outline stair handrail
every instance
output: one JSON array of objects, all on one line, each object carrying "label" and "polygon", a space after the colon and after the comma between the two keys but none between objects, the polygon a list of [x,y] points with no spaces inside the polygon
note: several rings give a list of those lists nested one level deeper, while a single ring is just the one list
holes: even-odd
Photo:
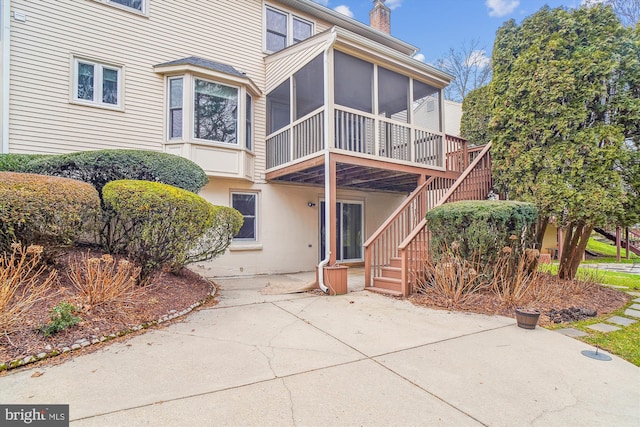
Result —
[{"label": "stair handrail", "polygon": [[486,144],[482,150],[474,160],[465,170],[462,174],[455,182],[452,186],[435,206],[439,206],[445,203],[449,199],[462,183],[466,178],[483,159],[491,147],[491,141]]},{"label": "stair handrail", "polygon": [[388,226],[394,221],[397,216],[401,214],[404,209],[415,200],[415,198],[419,196],[422,190],[428,186],[436,177],[430,177],[429,179],[415,189],[400,205],[385,221],[369,238],[363,245],[365,248],[368,246],[381,235]]},{"label": "stair handrail", "polygon": [[[428,234],[426,218],[423,218],[409,234],[398,247],[398,252],[401,259],[401,281],[402,291],[404,296],[408,296],[411,292],[409,273],[409,262],[407,248],[422,234],[428,245]],[[491,141],[485,146],[480,153],[451,187],[439,200],[434,207],[440,206],[445,203],[450,198],[463,182],[488,153],[491,146]]]},{"label": "stair handrail", "polygon": [[369,238],[363,245],[365,253],[365,287],[368,287],[372,285],[372,260],[371,245],[375,243],[382,235],[396,220],[416,199],[433,181],[436,177],[431,177],[415,189],[400,205]]},{"label": "stair handrail", "polygon": [[[490,141],[483,149],[479,155],[474,160],[460,177],[456,180],[452,186],[443,196],[436,204],[434,207],[440,206],[446,202],[460,185],[464,179],[468,176],[475,167],[482,159],[482,158],[489,150],[491,145]],[[415,228],[405,239],[399,246],[399,250],[403,250],[415,237],[420,231],[419,229],[421,224],[426,225],[426,219],[423,219]]]}]

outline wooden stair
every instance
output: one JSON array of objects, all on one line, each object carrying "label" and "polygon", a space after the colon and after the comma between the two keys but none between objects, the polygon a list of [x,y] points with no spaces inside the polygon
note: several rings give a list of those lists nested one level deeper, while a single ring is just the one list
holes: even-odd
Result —
[{"label": "wooden stair", "polygon": [[401,272],[402,262],[400,258],[395,257],[390,259],[390,265],[382,267],[381,272],[382,275],[373,278],[373,286],[366,289],[374,292],[396,296],[402,296],[402,289]]},{"label": "wooden stair", "polygon": [[490,143],[479,147],[468,148],[465,140],[451,138],[447,134],[447,141],[452,147],[447,146],[447,171],[461,172],[460,176],[430,176],[412,192],[369,238],[364,244],[365,260],[365,289],[383,294],[406,297],[410,295],[423,274],[428,253],[429,235],[425,215],[431,209],[444,203],[462,200],[484,200],[492,187]]}]

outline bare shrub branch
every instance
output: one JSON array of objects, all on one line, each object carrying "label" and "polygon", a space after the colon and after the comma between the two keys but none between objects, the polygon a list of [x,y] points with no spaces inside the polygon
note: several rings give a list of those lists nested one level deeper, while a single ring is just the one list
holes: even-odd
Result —
[{"label": "bare shrub branch", "polygon": [[141,269],[129,261],[122,259],[117,263],[111,255],[105,254],[101,258],[91,257],[85,253],[79,261],[76,257],[70,261],[68,277],[80,294],[86,311],[99,307],[106,309],[115,309],[132,300],[136,285]]},{"label": "bare shrub branch", "polygon": [[53,284],[57,277],[57,272],[53,269],[44,280],[40,278],[47,271],[45,266],[40,263],[43,246],[32,245],[25,247],[18,243],[12,243],[11,248],[11,253],[3,253],[0,257],[0,332],[7,334],[14,332],[23,324],[27,314],[34,305],[47,297]]}]

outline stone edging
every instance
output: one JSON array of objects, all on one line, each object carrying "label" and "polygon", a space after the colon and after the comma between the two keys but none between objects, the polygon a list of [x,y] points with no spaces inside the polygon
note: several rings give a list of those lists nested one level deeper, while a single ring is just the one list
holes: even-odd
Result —
[{"label": "stone edging", "polygon": [[109,341],[122,336],[158,325],[185,315],[202,305],[215,295],[217,291],[215,284],[210,280],[211,286],[211,292],[203,299],[192,304],[182,311],[172,310],[158,319],[132,327],[124,329],[115,333],[97,338],[84,338],[77,340],[74,344],[60,348],[54,349],[49,345],[45,346],[45,351],[22,358],[0,363],[0,372],[6,371],[24,366],[38,361],[43,360],[84,348],[90,345]]}]

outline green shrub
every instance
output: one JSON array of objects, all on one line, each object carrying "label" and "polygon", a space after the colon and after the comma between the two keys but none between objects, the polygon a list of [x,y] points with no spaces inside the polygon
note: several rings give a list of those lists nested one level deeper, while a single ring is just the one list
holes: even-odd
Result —
[{"label": "green shrub", "polygon": [[60,302],[57,306],[52,309],[50,313],[50,320],[47,324],[40,327],[40,329],[47,337],[73,326],[77,325],[82,319],[78,316],[73,316],[78,310],[78,308],[67,302]]},{"label": "green shrub", "polygon": [[125,179],[143,180],[164,183],[196,193],[207,183],[208,179],[205,173],[199,166],[187,159],[170,154],[150,151],[136,150],[113,149],[109,150],[88,151],[52,156],[31,161],[24,167],[26,172],[58,176],[80,180],[92,184],[100,193],[105,184],[111,181]]},{"label": "green shrub", "polygon": [[144,283],[152,271],[160,267],[166,267],[176,271],[182,267],[187,257],[186,255],[194,241],[200,238],[213,224],[215,207],[200,196],[182,189],[161,183],[133,180],[118,180],[106,184],[103,189],[103,198],[106,209],[111,212],[115,220],[115,236],[113,241],[119,243],[114,249],[125,253],[141,267],[140,281]]},{"label": "green shrub", "polygon": [[456,250],[464,260],[478,257],[482,263],[493,263],[503,249],[508,246],[515,255],[523,255],[525,249],[533,247],[535,240],[534,229],[537,216],[537,210],[533,204],[513,201],[464,201],[445,204],[433,209],[427,213],[426,217],[431,237],[430,246],[432,254],[436,260],[444,248]]},{"label": "green shrub", "polygon": [[223,206],[214,206],[212,225],[206,230],[204,234],[191,245],[185,255],[185,259],[181,263],[185,265],[191,263],[211,260],[224,253],[227,248],[231,243],[233,238],[240,230],[243,224],[244,219],[241,213],[235,209]]},{"label": "green shrub", "polygon": [[46,155],[36,154],[0,154],[0,171],[19,172],[24,171],[28,164],[33,161],[41,158],[46,157]]},{"label": "green shrub", "polygon": [[46,246],[54,246],[72,244],[91,226],[99,209],[100,203],[97,192],[91,185],[71,179],[30,174],[7,172],[0,172],[0,251],[8,251],[11,243],[15,240],[24,244],[40,244]]},{"label": "green shrub", "polygon": [[104,203],[102,199],[102,189],[108,182],[125,179],[141,180],[164,183],[196,193],[207,183],[208,179],[204,171],[196,164],[184,158],[169,154],[150,151],[134,150],[114,150],[86,151],[47,157],[30,162],[24,170],[28,172],[72,178],[92,184],[98,191],[102,202],[103,211],[100,225],[96,237],[96,242],[108,252],[116,251],[119,244],[115,221],[110,212],[104,208]]}]

